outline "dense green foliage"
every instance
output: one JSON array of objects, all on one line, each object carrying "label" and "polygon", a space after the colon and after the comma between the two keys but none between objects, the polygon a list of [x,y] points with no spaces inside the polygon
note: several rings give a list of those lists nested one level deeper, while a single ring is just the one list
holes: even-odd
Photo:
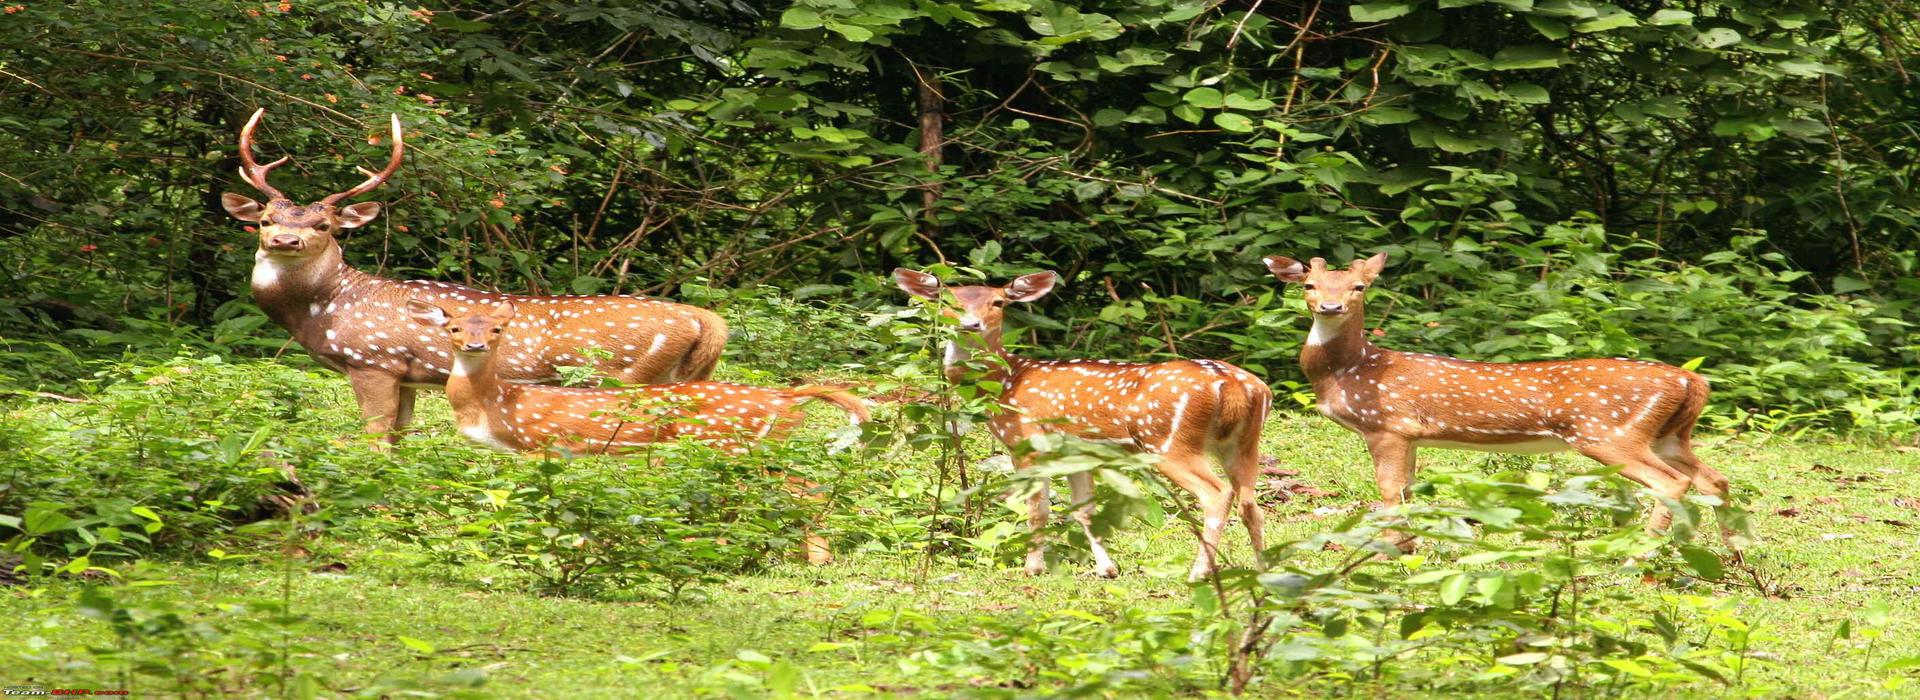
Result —
[{"label": "dense green foliage", "polygon": [[1482,357],[1538,357],[1605,352],[1700,364],[1722,389],[1717,420],[1909,432],[1916,416],[1915,261],[1913,12],[1897,4],[1804,2],[1608,3],[1591,0],[1384,0],[1364,3],[807,0],[792,2],[553,0],[404,4],[190,0],[8,5],[0,49],[0,264],[15,283],[0,293],[0,334],[10,346],[0,372],[25,386],[62,385],[86,373],[78,359],[189,345],[256,354],[282,346],[244,293],[251,239],[216,206],[219,191],[235,189],[233,135],[254,106],[270,107],[262,147],[297,157],[277,181],[302,200],[347,187],[354,165],[375,160],[382,114],[398,112],[413,136],[406,168],[378,194],[389,213],[345,240],[351,259],[371,269],[521,290],[651,290],[724,306],[728,290],[772,285],[801,299],[870,306],[897,301],[876,276],[897,264],[960,263],[995,278],[1048,266],[1069,282],[1031,323],[1042,346],[1131,357],[1211,355],[1247,363],[1278,384],[1297,376],[1289,358],[1301,324],[1256,262],[1262,254],[1394,257],[1376,313],[1394,341]]}]

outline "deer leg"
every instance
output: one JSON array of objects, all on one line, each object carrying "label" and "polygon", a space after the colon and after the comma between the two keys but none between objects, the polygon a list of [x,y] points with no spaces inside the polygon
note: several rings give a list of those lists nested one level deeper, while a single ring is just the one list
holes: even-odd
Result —
[{"label": "deer leg", "polygon": [[1189,581],[1199,581],[1212,573],[1217,569],[1218,546],[1225,523],[1231,512],[1235,495],[1212,470],[1204,453],[1196,451],[1190,454],[1170,454],[1163,456],[1160,470],[1179,487],[1195,495],[1203,515],[1203,526],[1197,555],[1189,576]]},{"label": "deer leg", "polygon": [[1259,503],[1255,491],[1259,474],[1259,435],[1256,430],[1244,430],[1233,450],[1224,460],[1229,482],[1239,506],[1240,514],[1254,550],[1256,568],[1264,570],[1264,511]]},{"label": "deer leg", "polygon": [[[1046,573],[1045,543],[1041,533],[1049,522],[1051,504],[1049,484],[1045,480],[1038,482],[1037,489],[1027,498],[1029,528],[1031,536],[1024,566],[1025,573],[1030,576],[1037,576]],[[1032,466],[1031,457],[1026,458],[1016,458],[1015,469],[1024,471]]]},{"label": "deer leg", "polygon": [[1088,539],[1091,551],[1095,561],[1094,574],[1101,578],[1115,578],[1118,574],[1117,566],[1111,558],[1100,537],[1096,535],[1091,526],[1091,519],[1094,491],[1091,472],[1079,472],[1068,476],[1074,506],[1072,512],[1073,516],[1081,525]]},{"label": "deer leg", "polygon": [[1665,437],[1655,443],[1654,450],[1665,463],[1688,475],[1692,486],[1704,494],[1722,499],[1723,505],[1714,507],[1723,540],[1736,557],[1740,557],[1740,549],[1734,541],[1734,533],[1725,522],[1724,502],[1731,484],[1725,475],[1701,461],[1692,451],[1689,437],[1683,433]]},{"label": "deer leg", "polygon": [[[1691,481],[1688,475],[1663,461],[1645,444],[1633,446],[1602,443],[1589,445],[1579,448],[1581,453],[1604,464],[1622,466],[1621,475],[1645,486],[1664,498],[1677,501],[1685,496]],[[1646,529],[1649,533],[1657,534],[1665,530],[1671,523],[1671,514],[1662,503],[1656,503]]]},{"label": "deer leg", "polygon": [[403,385],[398,390],[398,398],[395,415],[391,429],[397,438],[413,420],[418,388]]},{"label": "deer leg", "polygon": [[[1396,434],[1382,432],[1366,435],[1367,446],[1374,465],[1375,478],[1383,507],[1391,507],[1399,505],[1405,501],[1415,468],[1416,449],[1408,439]],[[1415,548],[1415,538],[1410,534],[1395,530],[1387,530],[1382,533],[1386,540],[1404,553],[1412,553]]]},{"label": "deer leg", "polygon": [[[364,432],[390,443],[397,441],[398,437],[395,427],[400,401],[400,385],[398,377],[384,372],[373,370],[354,370],[346,373],[361,411]],[[384,450],[384,445],[376,444],[376,448]]]}]

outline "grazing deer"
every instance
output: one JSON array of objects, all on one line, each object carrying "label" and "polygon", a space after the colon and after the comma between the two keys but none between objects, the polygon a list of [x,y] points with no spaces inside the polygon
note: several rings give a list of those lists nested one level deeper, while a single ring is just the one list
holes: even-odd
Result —
[{"label": "grazing deer", "polygon": [[343,201],[375,189],[400,168],[404,148],[399,117],[392,117],[390,160],[384,169],[354,187],[307,205],[297,205],[268,183],[268,172],[290,160],[285,157],[262,166],[253,159],[252,136],[265,111],[257,110],[240,131],[240,177],[269,198],[264,205],[240,194],[223,193],[222,205],[234,218],[258,224],[258,243],[251,285],[258,305],[322,365],[347,374],[368,431],[395,441],[412,416],[417,389],[445,384],[451,369],[451,356],[439,339],[412,326],[401,309],[412,296],[460,308],[485,308],[509,299],[521,306],[523,319],[501,342],[500,377],[507,382],[554,382],[562,364],[590,365],[628,384],[705,379],[724,351],[728,327],[719,316],[707,310],[664,301],[628,296],[523,296],[499,294],[440,282],[391,280],[362,272],[345,263],[335,232],[362,226],[375,219],[382,205],[374,201],[342,206]]},{"label": "grazing deer", "polygon": [[[1159,455],[1158,470],[1199,500],[1205,526],[1190,578],[1198,580],[1215,570],[1219,537],[1237,502],[1257,556],[1264,549],[1263,514],[1253,493],[1258,471],[1258,443],[1271,402],[1271,391],[1259,378],[1233,365],[1211,360],[1183,360],[1149,364],[1090,360],[1049,361],[1024,359],[1007,351],[1002,344],[1003,311],[1012,302],[1032,302],[1051,292],[1059,276],[1050,271],[1021,276],[1005,287],[977,286],[946,287],[931,274],[899,267],[892,275],[898,286],[912,296],[939,301],[952,295],[943,312],[958,319],[961,336],[946,347],[945,370],[949,380],[959,379],[973,352],[982,347],[1000,359],[986,378],[1002,383],[1001,411],[989,418],[990,430],[1009,449],[1039,434],[1060,433],[1091,441],[1117,444],[1131,451]],[[1099,577],[1116,577],[1118,569],[1090,525],[1092,475],[1084,472],[1069,476],[1075,516],[1087,533]],[[1029,525],[1037,534],[1050,516],[1049,491],[1044,485],[1029,498]],[[1046,571],[1044,544],[1036,539],[1027,552],[1025,572],[1036,575]],[[1209,457],[1218,458],[1229,476],[1224,483],[1209,466]],[[1031,467],[1031,456],[1020,456],[1017,468]]]},{"label": "grazing deer", "polygon": [[[1365,291],[1385,268],[1384,252],[1341,271],[1329,269],[1321,257],[1306,265],[1287,257],[1264,257],[1265,266],[1281,281],[1300,283],[1313,321],[1300,363],[1316,392],[1320,412],[1365,438],[1383,503],[1391,507],[1404,501],[1414,472],[1417,447],[1436,447],[1510,453],[1539,453],[1573,449],[1603,464],[1622,466],[1622,474],[1669,499],[1679,500],[1691,486],[1710,496],[1724,497],[1729,480],[1695,456],[1690,445],[1691,432],[1710,395],[1707,381],[1693,372],[1661,363],[1622,359],[1597,359],[1495,363],[1381,349],[1369,343],[1363,320]],[[1670,524],[1671,512],[1657,504],[1648,530],[1663,530]],[[1413,551],[1412,537],[1396,532],[1391,539],[1404,551]]]},{"label": "grazing deer", "polygon": [[[625,452],[647,445],[690,438],[734,452],[744,452],[754,439],[782,439],[806,418],[798,406],[813,399],[827,402],[846,412],[856,426],[870,419],[864,401],[840,389],[813,386],[773,389],[721,382],[697,381],[615,388],[564,387],[501,382],[501,352],[517,312],[515,303],[500,300],[489,312],[458,314],[424,300],[414,299],[407,301],[408,313],[417,324],[446,335],[442,342],[451,344],[452,370],[445,388],[461,433],[473,441],[501,451],[519,453],[551,451],[574,455]],[[807,559],[815,564],[832,560],[824,539],[809,532],[806,539]],[[796,489],[808,490],[814,485],[793,478]]]}]

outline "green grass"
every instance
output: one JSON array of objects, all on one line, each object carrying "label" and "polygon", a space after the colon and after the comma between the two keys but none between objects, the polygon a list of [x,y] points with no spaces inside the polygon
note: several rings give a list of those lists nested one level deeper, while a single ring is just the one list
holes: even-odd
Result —
[{"label": "green grass", "polygon": [[[573,599],[534,594],[509,572],[485,566],[454,568],[432,563],[416,548],[349,528],[302,542],[302,559],[285,559],[270,546],[255,545],[251,560],[221,564],[198,558],[157,562],[147,576],[174,584],[116,592],[129,599],[169,598],[192,610],[219,611],[218,603],[287,597],[293,612],[310,620],[301,626],[292,665],[323,680],[329,696],[375,686],[413,686],[443,693],[515,698],[632,698],[638,688],[660,698],[708,694],[742,678],[763,679],[774,673],[755,654],[798,668],[802,690],[948,693],[972,687],[974,679],[947,673],[902,650],[939,647],[926,630],[910,624],[916,613],[963,632],[968,620],[1079,610],[1101,618],[1125,609],[1171,609],[1192,604],[1183,577],[1195,546],[1184,525],[1172,520],[1156,531],[1134,527],[1109,542],[1124,574],[1115,582],[1088,578],[1083,560],[1061,562],[1049,576],[1026,578],[1015,559],[984,563],[975,555],[928,559],[911,552],[841,551],[838,563],[818,568],[790,562],[704,588],[672,603]],[[1625,613],[1649,613],[1676,591],[1736,601],[1740,618],[1770,631],[1746,688],[1777,697],[1911,697],[1916,672],[1879,670],[1885,660],[1920,655],[1920,501],[1920,455],[1910,448],[1785,441],[1752,435],[1702,437],[1700,452],[1748,498],[1760,542],[1747,555],[1755,575],[1740,585],[1667,588],[1612,574],[1594,576],[1592,587],[1626,594]],[[118,668],[86,649],[113,645],[106,626],[75,611],[69,601],[82,584],[70,578],[0,590],[0,641],[0,684],[38,683],[52,687],[120,687]],[[1276,414],[1263,449],[1302,481],[1333,493],[1270,503],[1268,542],[1311,536],[1376,497],[1360,440],[1313,414]],[[445,403],[431,394],[422,400],[424,436],[395,453],[394,459],[491,460],[448,437]],[[1422,467],[1490,470],[1523,464],[1529,459],[1427,449]],[[312,429],[351,432],[350,403],[342,392],[318,398]],[[1868,654],[1863,612],[1876,599],[1891,604],[1893,618]],[[270,678],[228,678],[220,684],[236,696],[275,695]],[[1532,460],[1545,470],[1564,472],[1589,468],[1578,456],[1556,455]],[[1411,697],[1417,689],[1360,685],[1364,696]],[[1229,559],[1247,561],[1245,533],[1230,529]],[[158,677],[138,676],[135,696],[168,690]],[[893,457],[910,466],[932,461],[926,453],[900,452]],[[210,614],[238,618],[266,615],[243,607]],[[1294,692],[1278,684],[1258,688],[1261,694],[1283,696]],[[1834,639],[1842,620],[1851,622],[1852,639]],[[1436,559],[1450,556],[1443,546],[1426,550]]]}]

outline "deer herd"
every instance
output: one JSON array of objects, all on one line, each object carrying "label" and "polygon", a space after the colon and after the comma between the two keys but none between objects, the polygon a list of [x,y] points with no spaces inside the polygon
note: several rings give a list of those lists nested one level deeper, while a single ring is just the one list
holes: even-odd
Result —
[{"label": "deer herd", "polygon": [[[301,206],[268,183],[268,173],[289,158],[259,165],[251,151],[262,108],[240,130],[240,177],[268,201],[226,193],[221,204],[236,219],[257,224],[258,242],[251,284],[258,305],[318,362],[347,376],[368,431],[384,444],[398,439],[412,416],[419,388],[444,388],[461,434],[503,452],[577,455],[633,453],[651,444],[689,439],[737,452],[786,435],[804,418],[797,406],[814,399],[835,406],[858,425],[870,416],[865,402],[842,388],[815,386],[772,388],[708,381],[729,337],[726,321],[707,309],[630,295],[538,296],[504,294],[434,281],[385,279],[347,265],[335,232],[365,225],[379,215],[380,203],[342,204],[379,186],[398,170],[405,150],[400,121],[392,118],[389,163],[352,188]],[[1709,397],[1707,380],[1688,370],[1654,362],[1612,359],[1495,363],[1381,349],[1370,343],[1363,320],[1365,294],[1386,267],[1384,252],[1335,271],[1322,258],[1267,257],[1262,262],[1279,282],[1300,284],[1312,324],[1299,358],[1322,414],[1361,436],[1372,459],[1382,505],[1395,506],[1407,498],[1420,446],[1521,454],[1573,450],[1619,471],[1661,497],[1646,527],[1665,530],[1672,516],[1665,505],[1696,487],[1703,495],[1724,497],[1729,480],[1692,453],[1690,435]],[[1002,387],[988,427],[1024,470],[1036,457],[1021,445],[1042,434],[1063,434],[1154,456],[1160,473],[1198,502],[1203,527],[1190,578],[1215,571],[1222,530],[1237,509],[1257,555],[1264,550],[1263,512],[1255,496],[1260,440],[1273,400],[1267,382],[1240,367],[1209,359],[1143,363],[1102,360],[1034,360],[1008,352],[1002,341],[1005,308],[1043,298],[1062,281],[1054,271],[1024,275],[1003,286],[949,286],[925,272],[899,267],[891,277],[907,295],[931,302],[958,327],[944,357],[947,379],[959,382],[971,372]],[[1085,528],[1097,577],[1115,577],[1119,570],[1091,525],[1092,475],[1071,474],[1072,516]],[[554,386],[568,366],[586,366],[618,381],[620,389]],[[1050,495],[1043,485],[1027,501],[1029,525],[1037,533],[1050,519]],[[1035,536],[1026,557],[1027,574],[1046,571],[1043,541]],[[816,564],[830,560],[825,541],[809,533],[805,555]],[[1388,530],[1385,539],[1403,551],[1413,552],[1412,536]]]}]

